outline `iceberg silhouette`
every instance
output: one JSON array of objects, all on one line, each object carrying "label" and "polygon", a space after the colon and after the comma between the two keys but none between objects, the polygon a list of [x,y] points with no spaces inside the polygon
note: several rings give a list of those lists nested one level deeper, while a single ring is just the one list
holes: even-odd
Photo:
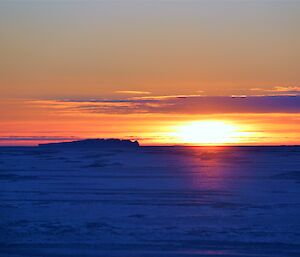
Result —
[{"label": "iceberg silhouette", "polygon": [[116,148],[136,148],[140,147],[138,141],[125,140],[119,139],[104,139],[98,138],[96,139],[87,139],[68,142],[49,143],[43,144],[39,144],[39,147],[46,147],[65,148]]}]

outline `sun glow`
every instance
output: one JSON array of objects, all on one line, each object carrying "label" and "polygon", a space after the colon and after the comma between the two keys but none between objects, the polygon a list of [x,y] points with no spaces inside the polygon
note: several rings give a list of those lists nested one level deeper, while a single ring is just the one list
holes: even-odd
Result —
[{"label": "sun glow", "polygon": [[240,131],[240,129],[237,125],[221,121],[197,121],[195,122],[191,122],[178,127],[175,135],[182,143],[195,144],[228,144],[232,143],[232,144],[241,142],[242,137],[245,136],[245,132]]}]

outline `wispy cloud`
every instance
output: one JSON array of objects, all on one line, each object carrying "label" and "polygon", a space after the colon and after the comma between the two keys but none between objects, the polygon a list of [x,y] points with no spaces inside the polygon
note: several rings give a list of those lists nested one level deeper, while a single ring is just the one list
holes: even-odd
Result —
[{"label": "wispy cloud", "polygon": [[0,137],[0,141],[63,141],[76,140],[80,138],[76,137],[70,137],[52,136],[7,136],[5,137]]},{"label": "wispy cloud", "polygon": [[74,113],[113,114],[169,114],[213,114],[236,113],[300,113],[300,96],[217,96],[219,97],[190,95],[191,96],[169,96],[147,97],[139,97],[127,99],[115,100],[57,100],[47,101],[43,104],[39,100],[37,104],[48,105],[50,109],[52,107],[58,112],[62,111],[70,114]]},{"label": "wispy cloud", "polygon": [[113,92],[117,94],[132,95],[147,95],[151,94],[151,92],[145,91],[128,90],[127,90],[117,90],[119,91],[115,91]]},{"label": "wispy cloud", "polygon": [[189,98],[196,97],[202,97],[202,95],[198,94],[191,95],[193,94],[191,94],[187,95],[181,94],[183,95],[167,95],[151,96],[139,96],[130,98],[130,99],[135,100],[160,100],[177,99]]},{"label": "wispy cloud", "polygon": [[269,95],[300,95],[300,86],[277,86],[270,89],[254,88],[251,89],[251,91],[261,92],[262,94]]},{"label": "wispy cloud", "polygon": [[291,86],[283,87],[277,86],[279,87],[274,87],[274,89],[269,91],[278,92],[300,92],[300,87],[296,86]]}]

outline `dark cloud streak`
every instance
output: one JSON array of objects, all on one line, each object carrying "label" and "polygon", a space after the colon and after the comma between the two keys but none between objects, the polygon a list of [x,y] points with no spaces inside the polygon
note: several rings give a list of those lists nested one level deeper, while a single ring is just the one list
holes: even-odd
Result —
[{"label": "dark cloud streak", "polygon": [[300,113],[300,96],[259,96],[237,97],[219,96],[221,97],[197,96],[187,96],[183,97],[179,97],[139,99],[117,100],[94,100],[90,101],[86,100],[74,101],[70,100],[66,101],[59,101],[62,103],[66,102],[73,103],[72,107],[69,107],[73,110],[91,113],[118,114],[154,113],[158,114],[160,113],[164,114],[168,113],[173,114],[215,114],[238,113]]}]

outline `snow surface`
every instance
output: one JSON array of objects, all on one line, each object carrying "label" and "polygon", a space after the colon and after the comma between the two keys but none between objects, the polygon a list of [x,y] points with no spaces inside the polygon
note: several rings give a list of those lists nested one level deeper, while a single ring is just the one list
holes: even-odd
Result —
[{"label": "snow surface", "polygon": [[74,256],[78,257],[105,256],[151,257],[170,256],[300,256],[300,147],[145,147],[129,150],[99,150],[91,149],[63,150],[17,147],[7,148],[1,147],[0,152],[0,257],[59,257]]}]

